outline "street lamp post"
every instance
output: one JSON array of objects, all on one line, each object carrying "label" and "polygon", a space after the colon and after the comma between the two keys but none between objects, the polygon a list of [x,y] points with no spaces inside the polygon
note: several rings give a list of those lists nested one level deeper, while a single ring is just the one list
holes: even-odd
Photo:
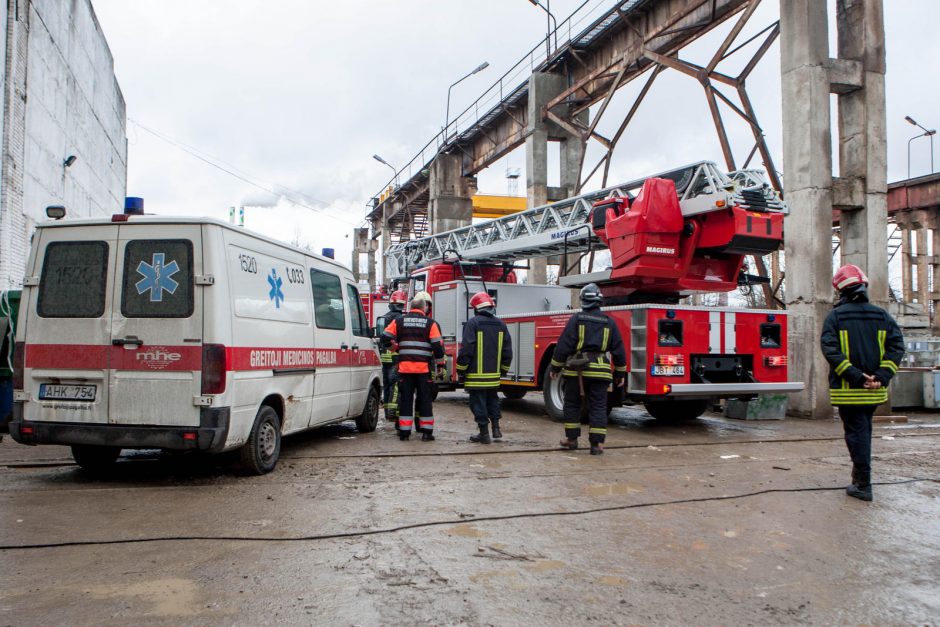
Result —
[{"label": "street lamp post", "polygon": [[489,65],[488,61],[482,63],[470,72],[451,84],[448,90],[444,132],[444,144],[447,140],[449,123],[449,106],[451,93],[451,89],[462,81],[479,72],[485,70]]},{"label": "street lamp post", "polygon": [[393,170],[393,183],[397,185],[396,181],[398,174],[398,170],[393,166],[377,154],[373,154],[373,159],[387,166]]},{"label": "street lamp post", "polygon": [[929,130],[922,126],[909,116],[905,116],[905,120],[912,125],[916,126],[925,132],[910,138],[908,142],[907,169],[908,179],[912,178],[911,177],[910,159],[911,143],[916,139],[922,137],[930,137],[930,173],[934,173],[934,153],[933,138],[936,133],[936,129]]},{"label": "street lamp post", "polygon": [[[546,51],[546,63],[551,55],[551,35],[553,31],[555,34],[555,47],[557,50],[557,20],[550,10],[550,0],[546,0],[546,6],[544,6],[537,0],[529,0],[530,3],[546,12],[547,16]],[[552,23],[554,23],[554,29],[552,29]]]}]

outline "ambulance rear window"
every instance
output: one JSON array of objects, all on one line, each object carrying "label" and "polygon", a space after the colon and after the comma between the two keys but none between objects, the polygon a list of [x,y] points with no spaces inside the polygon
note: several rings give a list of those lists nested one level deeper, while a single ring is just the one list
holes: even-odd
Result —
[{"label": "ambulance rear window", "polygon": [[83,241],[79,242],[52,242],[46,248],[39,288],[37,311],[40,317],[53,318],[97,318],[104,314],[108,259],[108,244],[103,241]]},{"label": "ambulance rear window", "polygon": [[340,280],[338,276],[311,268],[311,282],[314,304],[316,324],[318,328],[342,330],[346,328],[345,318],[344,301]]},{"label": "ambulance rear window", "polygon": [[193,290],[192,244],[189,240],[167,239],[163,240],[131,240],[125,246],[121,311],[126,318],[189,318],[194,310]]}]

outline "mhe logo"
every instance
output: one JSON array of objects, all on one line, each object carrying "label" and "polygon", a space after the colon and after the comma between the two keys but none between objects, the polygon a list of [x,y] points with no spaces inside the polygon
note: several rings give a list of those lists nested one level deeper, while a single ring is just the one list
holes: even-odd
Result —
[{"label": "mhe logo", "polygon": [[180,353],[174,352],[166,347],[151,347],[146,351],[138,352],[135,357],[138,362],[142,362],[147,367],[153,370],[161,370],[166,368],[175,362],[180,361],[182,357]]},{"label": "mhe logo", "polygon": [[662,254],[672,255],[676,253],[674,248],[653,246],[647,246],[646,251],[647,253]]}]

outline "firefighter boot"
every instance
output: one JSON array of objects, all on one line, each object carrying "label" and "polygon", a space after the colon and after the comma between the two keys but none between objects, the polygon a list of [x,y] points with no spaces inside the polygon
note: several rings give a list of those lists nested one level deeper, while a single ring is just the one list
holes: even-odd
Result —
[{"label": "firefighter boot", "polygon": [[431,429],[423,429],[421,440],[426,442],[429,441],[433,441],[436,439]]},{"label": "firefighter boot", "polygon": [[502,434],[500,429],[498,420],[494,420],[492,423],[492,437],[494,440],[498,440],[502,439]]},{"label": "firefighter boot", "polygon": [[871,475],[870,471],[858,471],[857,475],[858,483],[850,486],[846,489],[846,493],[850,496],[864,501],[869,502],[873,500],[873,495],[871,483]]},{"label": "firefighter boot", "polygon": [[572,438],[567,438],[560,441],[559,445],[561,449],[570,450],[574,450],[578,449],[578,443],[577,438],[571,439]]},{"label": "firefighter boot", "polygon": [[603,444],[601,443],[591,443],[590,454],[593,455],[601,455],[604,453]]},{"label": "firefighter boot", "polygon": [[[851,477],[851,487],[858,486],[859,482],[859,470],[857,466],[853,464],[852,472]],[[851,488],[847,487],[846,489],[847,491]]]},{"label": "firefighter boot", "polygon": [[486,444],[491,444],[491,439],[489,433],[488,426],[484,425],[479,425],[479,434],[470,436],[470,441],[475,443]]}]

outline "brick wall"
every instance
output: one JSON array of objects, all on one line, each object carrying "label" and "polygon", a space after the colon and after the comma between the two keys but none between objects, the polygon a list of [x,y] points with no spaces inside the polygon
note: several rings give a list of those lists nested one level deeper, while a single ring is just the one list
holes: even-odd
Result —
[{"label": "brick wall", "polygon": [[[44,208],[51,204],[65,204],[71,218],[109,215],[122,208],[125,193],[127,153],[125,103],[113,72],[113,59],[89,0],[30,0],[9,3],[11,14],[19,6],[19,20],[8,17],[6,77],[4,92],[3,160],[0,181],[0,288],[18,284],[22,278],[31,233],[36,222],[45,219]],[[62,163],[70,154],[77,157],[71,168]]]}]

